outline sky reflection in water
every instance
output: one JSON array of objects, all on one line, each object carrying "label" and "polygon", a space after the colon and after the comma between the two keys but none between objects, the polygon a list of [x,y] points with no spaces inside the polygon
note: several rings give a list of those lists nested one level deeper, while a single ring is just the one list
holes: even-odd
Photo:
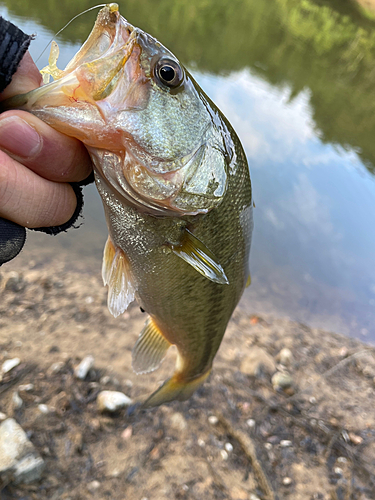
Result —
[{"label": "sky reflection in water", "polygon": [[[270,313],[291,318],[312,325],[375,341],[375,233],[374,229],[375,179],[362,164],[354,149],[348,150],[320,141],[321,134],[315,125],[310,104],[311,91],[307,88],[291,98],[291,87],[287,84],[275,87],[258,76],[254,69],[244,69],[226,76],[218,76],[199,72],[193,68],[191,72],[201,86],[232,123],[245,148],[249,162],[256,206],[254,215],[255,221],[251,259],[252,285],[246,291],[240,305],[250,313]],[[79,232],[73,231],[52,239],[40,234],[30,233],[25,252],[29,252],[30,258],[40,245],[51,244],[51,250],[68,248],[73,260],[91,258],[97,261],[97,268],[100,273],[101,254],[107,232],[100,200],[94,186],[86,188],[85,223]],[[27,32],[38,32],[37,40],[33,42],[31,51],[34,58],[38,57],[52,36],[49,31],[33,22],[10,16],[3,6],[0,13],[17,24]],[[59,67],[64,67],[80,45],[63,42],[60,47]],[[48,56],[48,49],[38,64],[44,67]]]}]

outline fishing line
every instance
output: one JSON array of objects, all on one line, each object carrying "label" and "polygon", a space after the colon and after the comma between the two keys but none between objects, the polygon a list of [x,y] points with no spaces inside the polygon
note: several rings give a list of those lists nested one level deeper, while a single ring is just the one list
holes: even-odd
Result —
[{"label": "fishing line", "polygon": [[68,26],[76,19],[82,15],[86,13],[95,9],[104,7],[108,4],[98,4],[84,11],[83,11],[72,18],[64,27],[60,29],[48,43],[42,52],[36,60],[35,63],[37,63],[54,39]]}]

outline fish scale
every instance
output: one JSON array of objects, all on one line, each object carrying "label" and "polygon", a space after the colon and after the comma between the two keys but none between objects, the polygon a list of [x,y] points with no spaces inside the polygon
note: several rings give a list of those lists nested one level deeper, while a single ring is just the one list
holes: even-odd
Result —
[{"label": "fish scale", "polygon": [[171,52],[147,33],[133,26],[120,15],[117,4],[109,4],[100,11],[91,34],[65,70],[58,70],[56,63],[58,49],[52,48],[49,67],[43,69],[44,75],[52,75],[56,80],[23,96],[17,96],[2,103],[3,109],[18,108],[28,110],[59,131],[80,139],[86,145],[93,162],[97,187],[103,202],[109,233],[103,259],[103,280],[108,286],[108,308],[114,316],[122,314],[134,297],[149,316],[133,350],[133,367],[140,373],[152,371],[159,366],[170,345],[176,345],[178,354],[175,373],[143,403],[144,407],[154,406],[174,400],[185,400],[207,379],[230,318],[249,279],[249,255],[253,223],[251,183],[245,155],[239,139],[226,119]]}]

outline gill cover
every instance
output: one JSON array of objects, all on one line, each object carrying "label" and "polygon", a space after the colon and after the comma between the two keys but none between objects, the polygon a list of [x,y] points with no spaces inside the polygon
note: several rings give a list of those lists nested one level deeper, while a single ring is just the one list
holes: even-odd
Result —
[{"label": "gill cover", "polygon": [[[208,99],[173,54],[151,36],[127,22],[119,13],[117,4],[109,4],[99,12],[94,28],[85,43],[63,71],[57,68],[58,44],[52,44],[49,65],[41,71],[46,82],[51,76],[56,80],[22,96],[17,96],[3,103],[3,109],[18,108],[28,110],[61,132],[79,139],[87,146],[95,164],[96,173],[109,184],[114,194],[139,209],[155,215],[194,215],[207,212],[220,204],[226,191],[228,170],[234,157],[233,149],[225,123],[218,112],[213,110]],[[108,156],[103,161],[103,152]]]}]

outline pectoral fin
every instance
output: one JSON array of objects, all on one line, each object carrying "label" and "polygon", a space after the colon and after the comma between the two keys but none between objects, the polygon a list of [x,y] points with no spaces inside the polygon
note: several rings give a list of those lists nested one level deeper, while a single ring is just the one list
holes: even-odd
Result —
[{"label": "pectoral fin", "polygon": [[137,374],[150,372],[158,368],[171,344],[166,340],[151,318],[148,318],[144,327],[132,351],[132,367]]},{"label": "pectoral fin", "polygon": [[222,267],[213,253],[196,237],[189,231],[185,229],[184,236],[181,245],[173,245],[171,248],[175,254],[193,267],[198,272],[208,279],[216,283],[223,284],[229,284],[229,281]]},{"label": "pectoral fin", "polygon": [[120,248],[116,248],[109,237],[104,250],[102,270],[102,274],[104,285],[108,284],[108,309],[115,318],[124,312],[135,297],[135,288],[132,281],[129,263],[127,258],[124,253]]}]

